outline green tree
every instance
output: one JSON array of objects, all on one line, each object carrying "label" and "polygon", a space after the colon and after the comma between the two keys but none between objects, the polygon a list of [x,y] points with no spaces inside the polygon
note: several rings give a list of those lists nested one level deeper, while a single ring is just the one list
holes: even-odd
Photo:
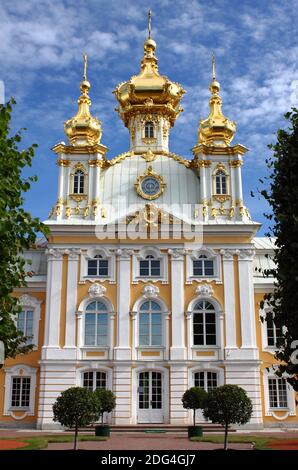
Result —
[{"label": "green tree", "polygon": [[193,424],[195,427],[196,423],[196,410],[204,408],[207,396],[207,392],[203,389],[199,387],[193,387],[185,391],[182,398],[182,403],[184,408],[193,410]]},{"label": "green tree", "polygon": [[38,232],[47,233],[46,228],[38,218],[32,218],[29,212],[23,209],[24,199],[23,195],[30,189],[31,183],[37,179],[34,175],[25,179],[21,174],[25,168],[31,166],[34,155],[35,144],[24,150],[18,150],[22,135],[20,130],[15,135],[11,135],[11,119],[12,107],[16,102],[12,99],[5,105],[0,105],[0,338],[4,343],[6,357],[14,357],[20,353],[26,353],[32,349],[32,345],[26,344],[26,338],[16,329],[15,318],[21,309],[18,301],[13,295],[14,289],[26,286],[25,278],[27,274],[25,268],[25,262],[23,256],[24,251],[36,242]]},{"label": "green tree", "polygon": [[71,387],[60,394],[53,406],[53,413],[54,415],[53,420],[58,422],[65,427],[74,428],[74,450],[77,450],[77,440],[79,427],[86,426],[97,420],[99,415],[98,414],[97,401],[94,393],[86,388],[80,387]]},{"label": "green tree", "polygon": [[230,424],[245,424],[250,420],[252,413],[252,403],[250,399],[242,388],[236,385],[227,384],[213,389],[208,393],[204,410],[204,416],[209,419],[214,423],[222,424],[225,428],[224,449],[227,450],[228,446],[228,430]]},{"label": "green tree", "polygon": [[264,271],[265,276],[272,276],[276,279],[274,292],[266,294],[260,308],[262,308],[265,302],[268,307],[266,320],[273,320],[275,324],[283,333],[278,341],[275,356],[280,361],[275,373],[280,376],[286,373],[287,380],[293,387],[298,392],[298,262],[298,199],[297,195],[298,181],[298,110],[292,107],[292,111],[287,113],[285,117],[289,124],[289,128],[277,130],[277,143],[269,145],[273,152],[272,156],[266,160],[270,173],[265,180],[260,180],[264,185],[264,189],[259,192],[265,198],[271,209],[271,213],[264,215],[273,223],[266,235],[276,237],[274,255],[273,259],[275,267]]},{"label": "green tree", "polygon": [[94,392],[94,393],[96,401],[96,405],[98,413],[101,418],[101,421],[103,425],[104,413],[108,413],[112,412],[116,405],[116,398],[113,392],[109,390],[103,389],[99,389]]}]

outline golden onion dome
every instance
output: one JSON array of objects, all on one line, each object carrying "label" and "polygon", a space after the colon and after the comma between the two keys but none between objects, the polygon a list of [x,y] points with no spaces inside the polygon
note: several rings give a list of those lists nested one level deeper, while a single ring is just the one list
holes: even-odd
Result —
[{"label": "golden onion dome", "polygon": [[81,94],[78,100],[78,110],[75,116],[64,123],[64,131],[72,145],[94,145],[99,143],[102,135],[102,130],[100,121],[96,118],[92,116],[90,112],[91,100],[88,94],[91,86],[86,77],[87,67],[87,55],[84,53],[84,72],[83,79],[80,85]]},{"label": "golden onion dome", "polygon": [[156,43],[151,36],[151,12],[148,13],[148,37],[144,43],[144,54],[141,63],[141,69],[139,74],[133,76],[126,82],[120,83],[113,92],[119,104],[117,110],[125,125],[128,126],[129,120],[132,114],[142,112],[146,107],[150,106],[151,112],[163,109],[169,117],[170,124],[173,125],[175,120],[182,110],[180,103],[181,98],[185,91],[180,84],[171,81],[165,76],[160,74],[158,70],[158,60],[155,54],[156,48]]},{"label": "golden onion dome", "polygon": [[233,138],[236,131],[236,124],[222,114],[222,100],[219,94],[220,88],[220,84],[216,79],[214,55],[212,53],[212,81],[209,87],[211,93],[211,97],[209,102],[210,108],[210,113],[207,119],[200,121],[198,133],[198,137],[199,143],[213,146],[229,146]]}]

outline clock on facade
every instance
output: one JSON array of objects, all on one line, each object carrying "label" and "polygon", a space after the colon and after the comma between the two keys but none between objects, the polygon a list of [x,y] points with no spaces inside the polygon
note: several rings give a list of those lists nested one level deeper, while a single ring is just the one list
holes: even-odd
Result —
[{"label": "clock on facade", "polygon": [[136,190],[139,195],[145,199],[150,200],[158,198],[163,192],[166,185],[162,176],[157,174],[153,171],[152,166],[149,166],[144,174],[138,177],[135,186]]}]

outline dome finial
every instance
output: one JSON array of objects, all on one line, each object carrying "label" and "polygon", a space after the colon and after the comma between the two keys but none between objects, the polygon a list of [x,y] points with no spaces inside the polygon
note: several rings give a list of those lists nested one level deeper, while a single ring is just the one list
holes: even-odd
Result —
[{"label": "dome finial", "polygon": [[206,145],[229,146],[234,136],[236,129],[236,124],[224,116],[222,110],[222,100],[219,94],[220,88],[220,83],[216,80],[215,59],[213,51],[212,54],[212,81],[209,87],[211,93],[211,97],[209,103],[210,109],[210,113],[207,119],[203,120],[200,120],[199,129],[199,142]]},{"label": "dome finial", "polygon": [[93,145],[99,143],[102,135],[101,124],[98,119],[93,117],[90,113],[91,100],[88,93],[91,87],[91,85],[87,79],[87,55],[84,51],[83,58],[83,79],[80,84],[80,89],[82,93],[78,100],[78,110],[76,115],[72,118],[65,122],[64,127],[65,132],[72,145]]},{"label": "dome finial", "polygon": [[151,21],[152,13],[150,9],[148,11],[148,37],[150,40],[151,36]]}]

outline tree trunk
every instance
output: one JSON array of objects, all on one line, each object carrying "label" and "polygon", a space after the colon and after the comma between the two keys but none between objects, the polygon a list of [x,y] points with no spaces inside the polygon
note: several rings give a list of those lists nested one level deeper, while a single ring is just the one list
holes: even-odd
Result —
[{"label": "tree trunk", "polygon": [[102,413],[101,417],[102,415],[102,425],[104,425],[104,413]]},{"label": "tree trunk", "polygon": [[75,427],[74,442],[74,450],[77,450],[77,446],[78,430],[78,426],[76,423]]},{"label": "tree trunk", "polygon": [[196,409],[192,410],[194,411],[193,416],[193,424],[195,427],[196,423]]},{"label": "tree trunk", "polygon": [[228,423],[225,423],[225,429],[224,444],[224,450],[228,450]]}]

